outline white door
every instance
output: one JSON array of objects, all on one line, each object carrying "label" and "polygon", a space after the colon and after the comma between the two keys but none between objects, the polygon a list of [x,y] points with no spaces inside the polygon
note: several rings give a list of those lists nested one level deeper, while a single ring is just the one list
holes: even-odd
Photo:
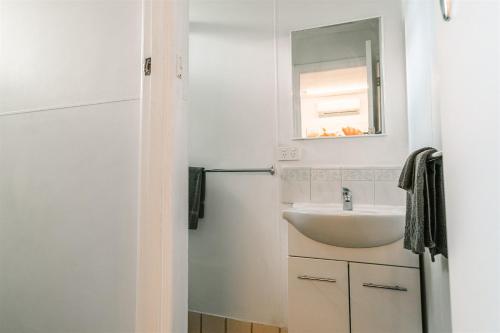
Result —
[{"label": "white door", "polygon": [[422,333],[422,327],[420,293],[419,270],[415,268],[411,268],[366,264],[350,263],[349,271],[350,275],[351,319],[351,333]]},{"label": "white door", "polygon": [[304,258],[289,257],[289,298],[288,302],[289,312],[289,333],[336,333],[349,332],[349,291],[347,262]]}]

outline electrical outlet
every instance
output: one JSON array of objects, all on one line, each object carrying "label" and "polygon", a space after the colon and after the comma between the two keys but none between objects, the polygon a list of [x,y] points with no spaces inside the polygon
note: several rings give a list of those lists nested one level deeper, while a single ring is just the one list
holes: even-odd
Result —
[{"label": "electrical outlet", "polygon": [[288,150],[285,148],[278,148],[278,160],[283,161],[287,160],[288,156]]},{"label": "electrical outlet", "polygon": [[278,160],[283,161],[291,161],[300,160],[300,149],[297,147],[290,146],[286,147],[282,146],[283,147],[278,147]]}]

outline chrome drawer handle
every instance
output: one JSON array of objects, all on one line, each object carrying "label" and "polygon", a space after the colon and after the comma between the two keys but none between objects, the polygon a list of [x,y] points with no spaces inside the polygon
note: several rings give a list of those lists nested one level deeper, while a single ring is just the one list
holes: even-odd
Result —
[{"label": "chrome drawer handle", "polygon": [[375,288],[391,290],[400,291],[404,291],[404,292],[408,291],[407,288],[398,286],[399,285],[393,286],[382,285],[370,283],[364,283],[362,284],[364,287]]},{"label": "chrome drawer handle", "polygon": [[328,278],[317,277],[305,275],[301,275],[296,277],[299,279],[304,280],[318,281],[325,282],[336,283],[336,279]]}]

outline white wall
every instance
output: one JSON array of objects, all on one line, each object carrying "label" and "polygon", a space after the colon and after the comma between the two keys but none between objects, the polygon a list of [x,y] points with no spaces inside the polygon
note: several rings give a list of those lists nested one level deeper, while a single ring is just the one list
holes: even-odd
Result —
[{"label": "white wall", "polygon": [[410,149],[413,150],[419,147],[430,146],[441,148],[441,128],[438,102],[436,68],[436,22],[440,17],[439,3],[432,0],[404,0],[405,33],[406,57],[407,97],[409,136]]},{"label": "white wall", "polygon": [[136,239],[139,124],[141,9],[139,1],[1,1],[0,6],[0,266],[0,332],[27,332],[133,332],[135,313]]},{"label": "white wall", "polygon": [[439,97],[442,120],[442,134],[446,189],[452,324],[453,332],[500,332],[500,286],[498,282],[500,278],[500,209],[498,204],[500,200],[500,160],[500,142],[498,129],[500,124],[499,101],[500,81],[500,4],[496,1],[481,1],[455,0],[452,21],[437,20],[437,63],[440,90]]},{"label": "white wall", "polygon": [[[273,165],[276,130],[275,121],[275,85],[274,20],[273,2],[267,0],[245,1],[226,0],[214,1],[194,0],[190,6],[190,70],[189,155],[190,165],[211,168],[261,168]],[[279,325],[283,323],[283,287],[281,283],[280,239],[278,223],[278,178],[265,174],[240,174],[208,173],[207,178],[206,217],[200,221],[198,230],[191,231],[189,241],[189,305],[191,310],[204,312],[251,321]]]},{"label": "white wall", "polygon": [[[278,73],[278,123],[279,145],[295,145],[302,149],[302,160],[298,162],[286,163],[296,165],[326,164],[333,165],[401,165],[408,153],[404,56],[404,29],[401,12],[401,0],[366,1],[356,2],[346,0],[324,1],[297,1],[277,0],[277,51]],[[294,31],[375,17],[382,16],[382,51],[384,91],[384,112],[386,136],[342,139],[291,140],[294,136],[293,131],[293,118],[291,93],[292,88],[290,32]],[[387,147],[391,147],[389,153]]]},{"label": "white wall", "polygon": [[[405,16],[406,70],[407,81],[408,119],[410,151],[423,147],[430,146],[441,149],[441,126],[438,102],[439,97],[436,74],[436,22],[441,19],[438,1],[411,0],[405,2],[404,12]],[[431,261],[429,254],[424,253],[424,268],[426,299],[425,310],[426,308],[427,327],[429,332],[451,332],[451,317],[448,260],[441,256],[437,256],[435,263]]]}]

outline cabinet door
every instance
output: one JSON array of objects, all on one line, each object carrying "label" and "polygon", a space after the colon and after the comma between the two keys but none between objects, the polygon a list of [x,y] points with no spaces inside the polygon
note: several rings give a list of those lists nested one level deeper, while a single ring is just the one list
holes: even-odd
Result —
[{"label": "cabinet door", "polygon": [[348,271],[347,262],[315,259],[290,257],[289,262],[288,309],[289,333],[349,333],[349,304]]},{"label": "cabinet door", "polygon": [[418,269],[365,264],[350,263],[351,324],[351,333],[422,333],[420,285]]}]

